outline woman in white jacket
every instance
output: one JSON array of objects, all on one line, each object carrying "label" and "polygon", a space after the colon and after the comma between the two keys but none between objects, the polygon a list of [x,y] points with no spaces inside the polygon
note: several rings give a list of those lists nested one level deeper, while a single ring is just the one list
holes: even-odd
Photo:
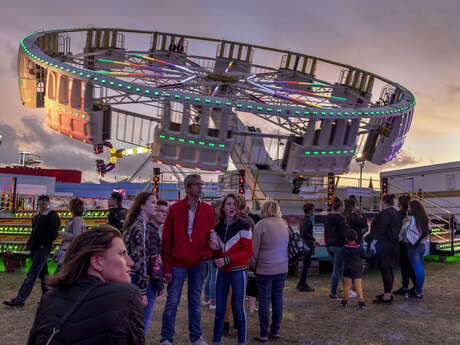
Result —
[{"label": "woman in white jacket", "polygon": [[86,229],[82,215],[83,213],[83,201],[80,199],[72,199],[70,202],[69,207],[72,214],[72,218],[68,221],[66,225],[65,232],[61,233],[62,241],[60,248],[62,253],[57,260],[58,268],[57,270],[59,270],[61,264],[63,263],[67,249],[74,238],[84,231]]}]

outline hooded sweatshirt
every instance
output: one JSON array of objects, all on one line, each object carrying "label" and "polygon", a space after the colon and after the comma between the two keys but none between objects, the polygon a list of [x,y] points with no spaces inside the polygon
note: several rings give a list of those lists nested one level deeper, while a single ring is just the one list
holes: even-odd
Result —
[{"label": "hooded sweatshirt", "polygon": [[346,223],[345,219],[342,215],[338,214],[330,213],[332,214],[327,215],[325,223],[325,242],[326,246],[332,246],[343,247],[345,244],[345,237]]}]

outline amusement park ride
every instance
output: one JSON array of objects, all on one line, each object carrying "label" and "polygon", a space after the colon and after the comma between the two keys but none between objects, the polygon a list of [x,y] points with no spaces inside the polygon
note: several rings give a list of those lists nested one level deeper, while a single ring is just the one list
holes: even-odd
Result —
[{"label": "amusement park ride", "polygon": [[[414,95],[400,84],[359,68],[303,53],[220,39],[154,31],[88,27],[84,28],[46,30],[30,34],[21,40],[18,55],[18,78],[21,100],[26,108],[46,108],[48,126],[60,133],[93,146],[95,154],[110,151],[110,161],[97,160],[97,170],[102,176],[116,167],[118,159],[140,153],[150,153],[149,160],[176,169],[188,168],[200,171],[226,172],[231,161],[239,171],[239,192],[245,194],[244,184],[252,185],[252,200],[276,199],[285,210],[300,191],[305,176],[327,176],[328,201],[335,190],[334,175],[348,173],[353,158],[381,165],[393,159],[402,148],[411,125],[415,104]],[[6,226],[17,225],[17,213]],[[157,167],[152,181],[159,182]],[[115,149],[120,143],[128,148]],[[452,229],[452,243],[457,242]],[[259,179],[265,173],[266,180]]]},{"label": "amusement park ride", "polygon": [[[45,107],[47,114],[46,124],[60,133],[92,145],[97,155],[106,149],[110,150],[110,161],[97,160],[98,171],[102,175],[115,168],[117,160],[128,155],[149,152],[153,161],[175,167],[211,171],[227,171],[230,157],[238,170],[245,170],[248,184],[252,184],[258,171],[273,172],[272,184],[288,179],[287,174],[312,175],[342,174],[348,172],[353,157],[359,152],[362,159],[381,165],[393,159],[401,149],[411,124],[415,102],[414,96],[403,86],[359,68],[302,53],[238,42],[182,34],[112,28],[78,28],[49,30],[33,33],[21,40],[18,59],[18,79],[22,103],[29,108]],[[271,139],[278,142],[278,158],[266,145]],[[136,146],[128,149],[117,149],[110,143],[115,141]],[[263,197],[273,197],[281,192],[265,192]],[[284,149],[280,157],[279,142]]]}]

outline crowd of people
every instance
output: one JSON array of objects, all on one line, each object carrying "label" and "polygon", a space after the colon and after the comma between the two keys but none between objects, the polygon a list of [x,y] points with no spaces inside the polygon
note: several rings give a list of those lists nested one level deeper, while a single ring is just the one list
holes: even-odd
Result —
[{"label": "crowd of people", "polygon": [[[110,196],[108,224],[86,231],[82,216],[83,202],[74,198],[69,205],[73,216],[67,223],[59,253],[54,255],[58,268],[53,276],[48,276],[47,261],[60,227],[59,216],[50,207],[49,196],[39,196],[38,211],[32,222],[32,231],[28,244],[31,253],[32,265],[16,297],[3,303],[11,307],[22,306],[31,292],[36,278],[40,276],[43,293],[30,334],[28,344],[144,344],[157,298],[165,294],[166,300],[162,316],[161,345],[171,345],[174,339],[176,316],[184,285],[187,279],[188,324],[190,345],[206,345],[201,328],[202,305],[215,311],[212,344],[218,345],[229,332],[229,318],[232,311],[238,344],[248,344],[245,302],[248,296],[250,311],[258,311],[259,332],[254,341],[263,343],[271,339],[279,339],[283,312],[283,292],[289,269],[288,247],[292,230],[282,216],[278,203],[270,200],[264,202],[258,215],[250,213],[242,196],[231,193],[211,205],[201,200],[203,181],[198,174],[186,176],[184,183],[186,197],[170,206],[148,191],[137,194],[128,211],[122,207],[122,194],[115,192]],[[326,216],[324,236],[325,244],[333,265],[329,298],[340,301],[347,308],[350,297],[358,296],[358,309],[365,309],[362,280],[364,263],[370,261],[381,271],[384,293],[372,300],[376,304],[392,304],[394,294],[416,299],[423,299],[424,268],[423,259],[430,231],[427,214],[419,201],[400,196],[397,211],[394,205],[394,196],[386,194],[382,199],[382,211],[372,220],[369,230],[367,217],[360,211],[355,198],[333,200],[331,212]],[[302,292],[315,291],[307,282],[311,258],[319,244],[313,234],[314,204],[305,203],[303,209],[305,216],[300,228],[301,237],[309,249],[302,259],[302,272],[296,288]],[[401,265],[402,287],[393,292],[393,268]],[[343,281],[343,296],[337,293]],[[415,285],[409,290],[409,279]],[[201,299],[204,281],[204,300]]]}]

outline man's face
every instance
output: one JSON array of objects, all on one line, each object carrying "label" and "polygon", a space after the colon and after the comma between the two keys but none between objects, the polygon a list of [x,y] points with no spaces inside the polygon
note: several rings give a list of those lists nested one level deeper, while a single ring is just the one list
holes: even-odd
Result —
[{"label": "man's face", "polygon": [[37,202],[39,212],[43,212],[47,210],[48,210],[49,206],[49,200],[45,199],[42,199]]},{"label": "man's face", "polygon": [[116,199],[112,197],[111,196],[108,200],[108,207],[111,208],[116,208],[118,207],[118,203]]},{"label": "man's face", "polygon": [[168,210],[168,206],[162,205],[158,205],[157,204],[155,213],[153,217],[155,221],[158,225],[160,225],[164,223],[166,219]]},{"label": "man's face", "polygon": [[203,182],[201,179],[197,178],[198,179],[194,179],[192,183],[187,189],[187,195],[193,198],[197,198],[201,197],[202,194]]}]

